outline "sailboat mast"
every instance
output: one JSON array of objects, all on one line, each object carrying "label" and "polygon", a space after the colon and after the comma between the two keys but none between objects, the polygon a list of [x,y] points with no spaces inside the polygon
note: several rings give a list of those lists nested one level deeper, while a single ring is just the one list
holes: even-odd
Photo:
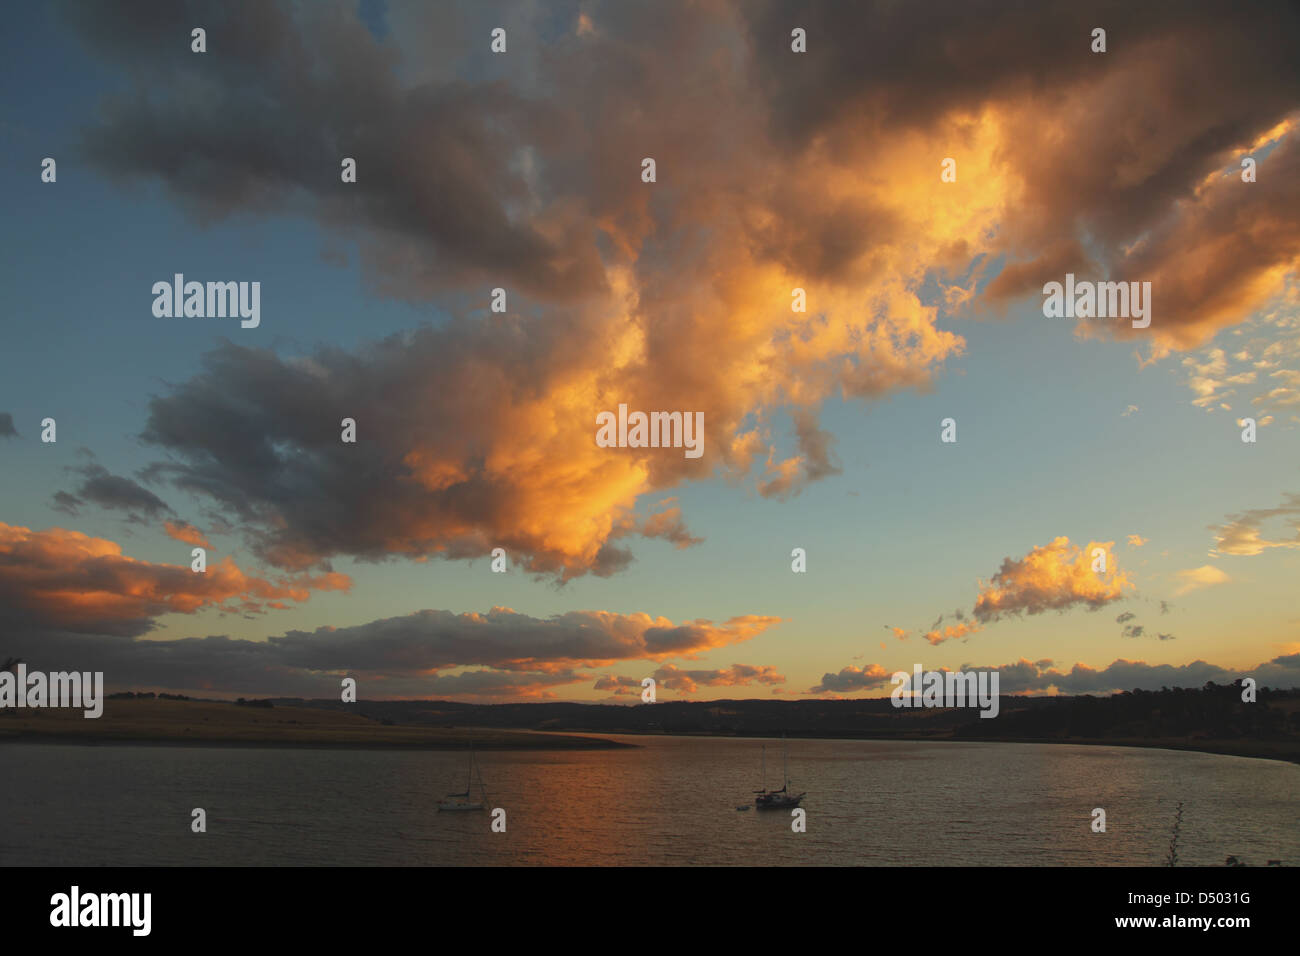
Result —
[{"label": "sailboat mast", "polygon": [[784,778],[783,785],[788,788],[788,749],[784,735],[783,736],[783,776]]},{"label": "sailboat mast", "polygon": [[765,743],[761,744],[762,762],[762,778],[761,785],[764,793],[766,792]]}]

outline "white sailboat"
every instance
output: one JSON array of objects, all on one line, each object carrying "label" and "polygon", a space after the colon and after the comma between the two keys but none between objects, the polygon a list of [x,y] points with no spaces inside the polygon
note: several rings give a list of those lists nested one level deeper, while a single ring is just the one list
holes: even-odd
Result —
[{"label": "white sailboat", "polygon": [[[466,790],[462,793],[448,794],[444,800],[440,801],[437,807],[438,811],[481,811],[487,809],[488,799],[485,786],[475,760],[474,750],[471,743],[470,754],[470,764]],[[478,784],[480,799],[476,800],[471,796],[476,776]]]},{"label": "white sailboat", "polygon": [[783,734],[783,787],[779,790],[766,790],[766,774],[765,743],[762,748],[762,790],[756,792],[755,809],[792,809],[798,807],[806,792],[795,795],[790,793],[788,771],[788,756],[785,739]]}]

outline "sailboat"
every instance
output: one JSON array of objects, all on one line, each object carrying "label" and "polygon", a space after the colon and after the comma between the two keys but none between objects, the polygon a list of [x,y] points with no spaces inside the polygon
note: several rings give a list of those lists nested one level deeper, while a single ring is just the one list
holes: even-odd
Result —
[{"label": "sailboat", "polygon": [[[470,763],[466,791],[459,793],[448,794],[444,800],[440,801],[437,807],[438,811],[481,811],[487,808],[488,800],[486,789],[476,763],[472,743],[470,753]],[[480,800],[475,800],[472,796],[473,787],[476,776],[478,781]]]},{"label": "sailboat", "polygon": [[792,809],[798,807],[806,792],[795,795],[790,793],[788,773],[788,757],[784,734],[783,738],[783,787],[779,790],[766,790],[766,773],[765,744],[762,749],[762,781],[764,790],[756,791],[755,809]]}]

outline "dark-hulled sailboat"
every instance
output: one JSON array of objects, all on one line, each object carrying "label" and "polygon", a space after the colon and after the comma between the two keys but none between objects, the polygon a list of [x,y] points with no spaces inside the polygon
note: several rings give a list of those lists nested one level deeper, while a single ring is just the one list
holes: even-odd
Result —
[{"label": "dark-hulled sailboat", "polygon": [[756,791],[755,809],[792,809],[798,807],[806,792],[795,795],[790,792],[788,773],[788,757],[784,735],[783,736],[783,787],[779,790],[766,790],[766,776],[765,743],[762,749],[762,782],[764,790]]},{"label": "dark-hulled sailboat", "polygon": [[[472,743],[470,753],[470,764],[466,792],[449,794],[437,807],[438,811],[481,811],[487,809],[488,799],[486,789],[476,763]],[[479,799],[475,800],[472,793],[476,775],[479,788]]]}]

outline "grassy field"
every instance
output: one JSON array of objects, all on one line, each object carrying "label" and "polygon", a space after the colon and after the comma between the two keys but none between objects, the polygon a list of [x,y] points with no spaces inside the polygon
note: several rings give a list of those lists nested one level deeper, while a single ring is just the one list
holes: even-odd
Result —
[{"label": "grassy field", "polygon": [[243,706],[224,702],[118,699],[105,701],[103,716],[87,720],[80,709],[21,709],[0,711],[0,741],[103,743],[147,742],[153,743],[450,750],[466,749],[471,744],[484,750],[598,749],[628,746],[598,737],[523,730],[389,726],[357,714],[297,707],[270,708]]}]

